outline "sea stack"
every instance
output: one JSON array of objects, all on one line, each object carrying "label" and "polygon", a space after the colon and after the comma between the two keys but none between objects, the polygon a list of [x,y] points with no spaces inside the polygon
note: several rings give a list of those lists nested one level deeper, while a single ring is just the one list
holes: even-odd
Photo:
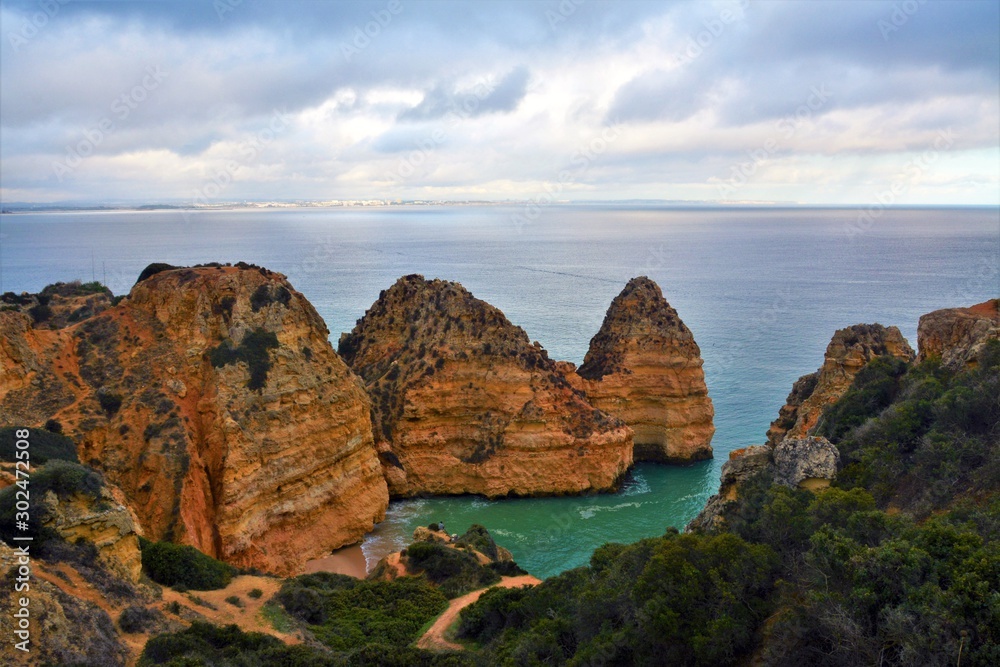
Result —
[{"label": "sea stack", "polygon": [[2,381],[0,385],[0,420],[37,426],[53,418],[78,445],[79,460],[102,471],[123,492],[146,537],[184,542],[227,562],[281,574],[295,573],[305,561],[357,540],[384,516],[389,498],[370,431],[369,402],[359,382],[330,347],[326,325],[308,301],[278,273],[243,264],[187,268],[151,265],[121,303],[57,331],[34,327],[26,312],[0,311]]},{"label": "sea stack", "polygon": [[382,463],[392,496],[474,493],[487,496],[564,494],[615,489],[632,462],[632,433],[624,423],[594,407],[581,392],[575,390],[538,343],[531,343],[524,330],[510,323],[500,310],[474,297],[459,283],[408,275],[383,292],[352,331],[341,338],[339,353],[363,380],[372,400],[372,422]]},{"label": "sea stack", "polygon": [[768,443],[773,448],[786,438],[801,438],[811,434],[826,407],[836,402],[849,388],[858,372],[868,363],[876,357],[887,355],[909,362],[915,358],[914,352],[896,326],[886,327],[879,324],[858,324],[836,331],[827,348],[823,364],[816,372],[801,377],[795,382],[777,419],[773,421],[767,433]]},{"label": "sea stack", "polygon": [[691,332],[664,297],[658,285],[647,277],[632,278],[612,302],[599,331],[593,338],[583,364],[577,371],[588,400],[600,409],[618,417],[634,430],[635,460],[674,463],[690,462],[712,457],[711,441],[714,433],[714,409],[707,390],[700,350]]}]

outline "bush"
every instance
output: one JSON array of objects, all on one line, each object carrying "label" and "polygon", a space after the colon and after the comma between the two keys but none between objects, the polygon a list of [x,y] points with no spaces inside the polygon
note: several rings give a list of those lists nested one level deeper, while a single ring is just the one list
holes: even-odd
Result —
[{"label": "bush", "polygon": [[281,285],[261,284],[251,296],[250,302],[253,312],[257,312],[268,305],[274,303],[278,303],[287,306],[291,299],[291,295],[288,289]]},{"label": "bush", "polygon": [[138,284],[160,272],[181,268],[164,263],[151,263],[142,271],[137,279],[136,284]]},{"label": "bush", "polygon": [[153,542],[140,538],[140,543],[143,569],[152,580],[162,585],[172,587],[180,584],[189,589],[198,590],[210,590],[223,588],[228,585],[236,571],[234,567],[205,555],[190,545],[181,545],[168,542]]},{"label": "bush", "polygon": [[496,560],[498,553],[497,545],[485,527],[478,524],[474,524],[454,543],[460,547],[470,547],[484,554],[492,560]]},{"label": "bush", "polygon": [[244,603],[242,601],[239,597],[235,595],[231,595],[226,598],[225,601],[230,604],[236,607],[240,608],[244,607]]},{"label": "bush", "polygon": [[123,401],[123,397],[117,393],[99,391],[97,395],[98,401],[101,407],[105,412],[109,419],[117,413],[121,406]]},{"label": "bush", "polygon": [[[51,430],[33,428],[29,428],[29,444],[30,461],[33,467],[40,465],[51,459],[59,459],[76,463],[78,460],[75,443],[69,438]],[[12,462],[16,460],[16,430],[22,430],[12,427],[0,427],[0,460]]]},{"label": "bush", "polygon": [[28,310],[28,313],[32,318],[35,324],[40,324],[45,322],[51,318],[53,314],[53,312],[47,304],[39,304],[32,307]]},{"label": "bush", "polygon": [[185,665],[279,665],[287,667],[331,667],[344,664],[322,651],[304,645],[288,646],[273,636],[256,632],[245,632],[235,625],[221,627],[197,621],[188,628],[180,632],[158,635],[147,642],[138,663],[142,667],[167,664],[179,667]]},{"label": "bush", "polygon": [[253,588],[247,595],[252,599],[260,599],[263,595],[263,591],[259,588]]},{"label": "bush", "polygon": [[318,640],[338,651],[350,651],[372,644],[400,649],[412,643],[426,624],[447,607],[447,601],[443,594],[421,579],[407,577],[392,582],[359,580],[344,576],[327,573],[315,573],[286,580],[275,599],[292,616],[308,624]]},{"label": "bush", "polygon": [[410,545],[407,549],[407,556],[411,567],[421,572],[449,598],[455,598],[468,592],[500,582],[500,575],[488,567],[481,565],[476,557],[471,554],[437,543],[419,542]]},{"label": "bush", "polygon": [[145,632],[157,626],[163,619],[162,615],[156,610],[150,609],[140,605],[134,605],[128,607],[122,611],[118,621],[119,626],[123,632],[131,634]]},{"label": "bush", "polygon": [[250,376],[246,386],[252,390],[258,390],[265,386],[268,372],[271,364],[268,350],[279,347],[279,341],[274,333],[258,328],[245,335],[240,345],[234,348],[231,341],[225,341],[208,352],[209,359],[212,365],[217,368],[242,361],[248,365]]}]

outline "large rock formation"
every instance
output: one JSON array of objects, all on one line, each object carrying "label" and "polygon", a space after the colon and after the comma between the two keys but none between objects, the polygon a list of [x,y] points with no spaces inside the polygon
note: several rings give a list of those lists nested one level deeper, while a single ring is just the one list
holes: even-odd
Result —
[{"label": "large rock formation", "polygon": [[885,327],[879,324],[858,324],[836,331],[826,351],[823,365],[814,373],[801,377],[794,384],[784,406],[780,409],[778,418],[771,425],[767,434],[769,444],[774,447],[787,437],[796,438],[808,435],[818,421],[824,409],[835,402],[847,391],[858,372],[869,362],[877,356],[888,355],[907,361],[913,361],[915,354],[897,327]]},{"label": "large rock formation", "polygon": [[123,302],[92,317],[58,330],[35,329],[28,314],[10,311],[0,313],[0,422],[34,426],[54,417],[79,445],[80,460],[99,469],[124,491],[148,538],[179,540],[232,563],[282,573],[294,572],[306,560],[358,539],[383,517],[389,499],[372,440],[368,400],[361,385],[329,346],[327,328],[315,310],[280,274],[244,264],[195,268],[158,267],[146,271]]},{"label": "large rock formation", "polygon": [[787,438],[774,448],[766,445],[748,447],[732,451],[722,469],[719,492],[709,498],[701,512],[688,524],[688,529],[711,530],[720,527],[724,520],[726,505],[738,499],[740,486],[759,473],[769,473],[774,484],[794,488],[798,487],[813,490],[828,487],[838,471],[840,458],[838,449],[825,438],[807,437],[803,438]]},{"label": "large rock formation", "polygon": [[956,371],[976,363],[982,347],[990,340],[1000,339],[1000,299],[994,299],[966,308],[953,308],[934,311],[919,318],[918,339],[919,360],[923,361],[930,358],[939,358],[944,366]]},{"label": "large rock formation", "polygon": [[600,409],[621,419],[634,430],[635,456],[636,461],[683,462],[711,458],[714,409],[707,391],[699,348],[692,334],[663,296],[655,282],[644,276],[631,280],[611,304],[599,332],[593,338],[583,364],[577,372],[589,401]]},{"label": "large rock formation", "polygon": [[489,496],[554,494],[614,489],[632,462],[632,433],[622,422],[593,407],[579,391],[575,390],[538,343],[532,344],[523,330],[511,324],[498,309],[474,297],[459,284],[412,275],[403,277],[381,295],[350,334],[340,340],[339,353],[365,382],[372,400],[372,417],[376,440],[391,493],[396,496],[473,493]]}]

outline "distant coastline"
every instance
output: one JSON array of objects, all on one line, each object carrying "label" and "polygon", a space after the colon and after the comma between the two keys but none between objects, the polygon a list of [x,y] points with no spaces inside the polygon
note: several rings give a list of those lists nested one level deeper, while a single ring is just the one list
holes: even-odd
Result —
[{"label": "distant coastline", "polygon": [[[215,204],[192,205],[187,203],[101,204],[69,203],[46,204],[21,202],[5,204],[0,210],[0,214],[9,215],[28,213],[184,211],[203,212],[245,210],[408,207],[456,207],[525,206],[539,203],[533,200],[460,200],[336,199],[329,200],[219,202]],[[668,209],[719,209],[728,210],[744,208],[757,209],[821,209],[848,210],[867,207],[871,204],[815,204],[787,201],[727,201],[626,199],[622,200],[546,200],[544,206],[639,206]],[[978,209],[985,210],[1000,208],[996,205],[974,204],[963,205],[947,204],[913,204],[884,207],[896,210]]]}]

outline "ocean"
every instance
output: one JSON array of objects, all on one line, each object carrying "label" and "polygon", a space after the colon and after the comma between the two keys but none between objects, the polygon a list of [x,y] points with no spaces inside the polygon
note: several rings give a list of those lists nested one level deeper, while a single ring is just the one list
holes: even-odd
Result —
[{"label": "ocean", "polygon": [[579,497],[491,501],[470,496],[394,501],[387,518],[362,544],[370,565],[382,555],[405,545],[415,526],[443,520],[450,532],[462,532],[472,523],[484,524],[526,570],[542,578],[586,563],[593,549],[606,542],[629,542],[684,526],[717,488],[720,469],[730,450],[760,442],[796,378],[817,368],[835,329],[861,322],[898,326],[915,348],[918,316],[938,308],[971,305],[1000,295],[1000,208],[924,208],[865,211],[827,208],[674,208],[652,205],[591,204],[535,207],[480,205],[166,211],[29,213],[0,215],[0,291],[37,291],[53,281],[101,280],[117,294],[126,293],[147,263],[251,262],[285,274],[326,319],[333,344],[398,277],[411,273],[458,281],[478,297],[498,307],[555,358],[580,363],[612,299],[632,276],[647,275],[658,283],[701,347],[709,390],[716,409],[715,460],[687,466],[638,465],[618,494]]}]

